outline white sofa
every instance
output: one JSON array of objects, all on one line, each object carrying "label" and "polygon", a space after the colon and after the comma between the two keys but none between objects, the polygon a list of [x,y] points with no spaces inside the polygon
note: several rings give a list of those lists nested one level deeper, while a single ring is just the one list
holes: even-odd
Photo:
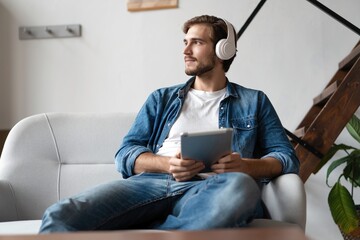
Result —
[{"label": "white sofa", "polygon": [[[0,160],[0,234],[36,234],[40,225],[42,214],[46,208],[60,199],[77,193],[90,186],[122,177],[115,169],[114,157],[123,137],[127,132],[135,116],[129,113],[49,113],[36,115],[24,119],[14,126],[6,140]],[[256,220],[251,223],[251,227],[281,226],[295,223],[305,230],[306,214],[306,203],[304,187],[302,182],[296,174],[288,174],[275,179],[263,189],[263,199],[273,220],[263,219]]]}]

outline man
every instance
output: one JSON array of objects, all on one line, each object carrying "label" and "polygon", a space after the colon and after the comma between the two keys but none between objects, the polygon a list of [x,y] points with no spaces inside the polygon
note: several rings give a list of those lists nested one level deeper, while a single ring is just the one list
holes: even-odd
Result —
[{"label": "man", "polygon": [[[233,27],[225,21],[216,17],[204,15],[191,19],[184,24],[184,49],[185,73],[192,76],[185,84],[157,90],[151,94],[140,111],[116,155],[116,166],[125,178],[98,186],[72,198],[66,199],[50,207],[44,215],[41,232],[146,228],[159,229],[176,229],[191,230],[245,226],[253,219],[264,215],[260,197],[260,188],[263,183],[281,174],[298,173],[299,163],[289,142],[274,109],[265,94],[259,91],[248,89],[228,81],[225,74],[228,70],[235,56],[236,50],[236,41]],[[179,149],[180,132],[200,131],[223,127],[233,129],[233,153],[222,158],[212,165],[213,174],[199,175],[204,166],[202,162],[182,158]],[[217,45],[225,39],[225,47]]]}]

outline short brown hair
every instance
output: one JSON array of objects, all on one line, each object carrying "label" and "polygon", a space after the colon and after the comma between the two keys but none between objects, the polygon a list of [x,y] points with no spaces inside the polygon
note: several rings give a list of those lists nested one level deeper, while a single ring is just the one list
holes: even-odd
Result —
[{"label": "short brown hair", "polygon": [[[217,42],[222,39],[227,38],[228,33],[227,32],[227,26],[225,22],[220,18],[214,16],[204,15],[200,15],[202,16],[197,16],[186,21],[183,26],[183,32],[186,34],[191,27],[196,24],[205,24],[209,26],[210,28],[210,38],[214,44],[214,50],[215,52],[215,47]],[[229,69],[236,55],[236,53],[233,57],[228,60],[224,60],[223,63],[223,68],[226,73]],[[234,34],[236,37],[236,33],[234,29]],[[235,45],[237,41],[235,39]]]}]

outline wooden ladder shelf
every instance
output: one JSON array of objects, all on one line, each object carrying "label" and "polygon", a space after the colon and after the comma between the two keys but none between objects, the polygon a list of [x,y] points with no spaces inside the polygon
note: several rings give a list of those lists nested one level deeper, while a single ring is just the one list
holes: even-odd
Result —
[{"label": "wooden ladder shelf", "polygon": [[359,106],[360,104],[360,41],[357,45],[345,59],[339,63],[339,69],[319,96],[315,97],[313,105],[303,119],[294,133],[300,139],[308,145],[315,149],[315,153],[310,151],[299,143],[295,143],[295,147],[296,153],[300,161],[300,176],[304,183],[317,167],[321,160],[318,153],[322,154],[326,154]]}]

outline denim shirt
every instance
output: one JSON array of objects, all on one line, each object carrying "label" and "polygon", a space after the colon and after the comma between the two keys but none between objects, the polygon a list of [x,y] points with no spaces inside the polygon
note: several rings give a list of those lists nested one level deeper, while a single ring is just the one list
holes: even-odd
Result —
[{"label": "denim shirt", "polygon": [[[248,158],[261,158],[272,157],[278,159],[282,165],[282,174],[291,173],[298,173],[299,169],[299,163],[294,150],[287,137],[280,121],[271,103],[267,97],[263,92],[246,88],[234,83],[227,81],[227,91],[225,97],[221,102],[219,108],[219,128],[233,128],[233,141],[232,150],[239,153],[241,157]],[[195,79],[194,77],[184,84],[178,85],[171,87],[158,89],[151,94],[139,112],[133,124],[128,133],[124,138],[122,144],[115,157],[115,162],[117,170],[126,178],[132,176],[136,158],[141,154],[147,152],[157,153],[159,149],[168,135],[171,128],[179,115],[187,93],[191,87]]]}]

